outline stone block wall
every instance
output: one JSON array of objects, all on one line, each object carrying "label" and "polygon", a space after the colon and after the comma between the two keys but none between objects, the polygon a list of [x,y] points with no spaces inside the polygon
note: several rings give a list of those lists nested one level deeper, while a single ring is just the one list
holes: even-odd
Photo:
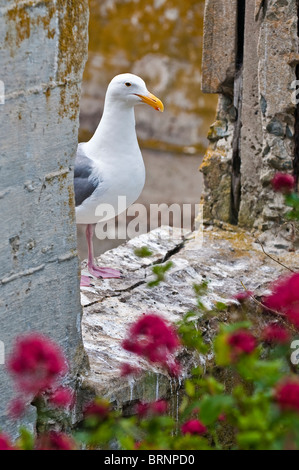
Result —
[{"label": "stone block wall", "polygon": [[281,196],[274,193],[271,186],[271,180],[277,171],[294,173],[298,181],[299,169],[299,156],[296,138],[298,131],[298,108],[295,98],[295,81],[298,77],[298,0],[206,0],[205,15],[202,88],[205,93],[219,93],[219,101],[216,119],[209,132],[210,145],[201,168],[205,178],[205,192],[203,197],[205,205],[205,219],[209,222],[218,220],[238,225],[245,228],[270,231],[281,224],[286,209]]},{"label": "stone block wall", "polygon": [[[9,354],[14,338],[21,333],[39,331],[49,336],[63,348],[71,365],[73,378],[81,365],[83,358],[83,349],[81,335],[81,308],[79,294],[79,263],[77,255],[73,184],[73,167],[77,144],[80,87],[87,51],[87,39],[88,7],[87,0],[0,0],[0,79],[5,90],[4,101],[0,106],[0,261],[0,339],[5,348],[5,359]],[[16,424],[9,423],[6,412],[7,404],[13,394],[5,364],[0,364],[0,428],[12,430]]]}]

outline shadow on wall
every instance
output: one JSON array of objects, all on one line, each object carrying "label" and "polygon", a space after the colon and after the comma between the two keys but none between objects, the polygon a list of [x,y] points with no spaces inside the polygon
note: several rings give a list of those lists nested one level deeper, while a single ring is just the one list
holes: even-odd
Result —
[{"label": "shadow on wall", "polygon": [[[89,46],[89,58],[85,71],[82,90],[79,141],[87,141],[95,130],[101,118],[107,85],[114,76],[120,73],[131,72],[141,76],[147,83],[149,90],[161,98],[165,105],[165,112],[158,117],[145,107],[140,106],[136,110],[137,133],[146,165],[147,177],[144,191],[137,202],[148,206],[152,203],[185,203],[198,204],[201,195],[202,179],[198,171],[208,142],[206,138],[210,124],[214,121],[217,100],[216,96],[204,95],[201,91],[201,66],[204,0],[139,0],[89,0],[90,7]],[[97,255],[124,241],[110,240],[98,242],[94,241]],[[81,258],[86,257],[85,244],[81,244],[82,234],[82,227],[78,228],[79,251]]]}]

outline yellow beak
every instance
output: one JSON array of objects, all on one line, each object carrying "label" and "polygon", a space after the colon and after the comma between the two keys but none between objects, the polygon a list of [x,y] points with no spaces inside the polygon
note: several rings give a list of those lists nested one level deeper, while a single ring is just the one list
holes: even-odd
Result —
[{"label": "yellow beak", "polygon": [[151,106],[157,110],[158,111],[163,112],[164,110],[164,106],[161,100],[154,95],[150,93],[146,96],[144,95],[136,94],[136,95],[141,98],[143,102]]}]

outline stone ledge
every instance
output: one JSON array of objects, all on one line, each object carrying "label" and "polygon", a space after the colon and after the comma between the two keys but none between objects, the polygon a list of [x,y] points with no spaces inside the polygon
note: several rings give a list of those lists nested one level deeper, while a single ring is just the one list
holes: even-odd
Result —
[{"label": "stone ledge", "polygon": [[[104,254],[98,258],[98,264],[123,269],[124,279],[117,280],[95,280],[94,287],[81,289],[81,298],[84,309],[82,325],[84,346],[90,362],[90,371],[83,381],[83,388],[90,396],[95,394],[109,399],[118,407],[125,407],[137,400],[152,400],[173,395],[180,385],[161,371],[122,349],[121,344],[131,323],[141,316],[144,312],[155,311],[171,322],[175,322],[196,305],[192,284],[209,280],[209,292],[202,300],[210,308],[217,302],[232,302],[233,295],[243,290],[241,281],[260,298],[266,291],[271,282],[286,272],[284,268],[266,256],[250,234],[242,230],[231,231],[209,226],[204,232],[204,240],[202,248],[194,235],[188,237],[185,241],[177,235],[171,240],[167,235],[169,228],[164,227],[136,238],[121,246]],[[157,287],[149,289],[146,284],[152,278],[151,266],[169,259],[174,263],[164,282]],[[121,378],[119,373],[120,367],[124,361],[140,368],[146,373],[137,380]],[[229,309],[223,317],[202,325],[209,339],[220,321],[227,321],[230,314]],[[279,260],[292,268],[296,261],[292,253],[284,251],[280,253]],[[141,259],[134,254],[134,249],[146,246],[153,252],[153,257]],[[180,356],[183,361],[185,374],[195,365],[195,358],[187,355],[183,352]],[[258,320],[260,327],[269,320],[269,316],[260,314]],[[206,358],[196,358],[204,366]],[[252,314],[256,317],[257,307]]]}]

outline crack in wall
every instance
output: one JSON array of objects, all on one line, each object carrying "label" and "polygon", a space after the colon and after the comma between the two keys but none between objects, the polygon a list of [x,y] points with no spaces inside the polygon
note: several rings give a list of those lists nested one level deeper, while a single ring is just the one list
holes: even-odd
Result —
[{"label": "crack in wall", "polygon": [[182,239],[184,240],[177,246],[171,250],[168,251],[165,255],[162,260],[159,260],[153,263],[153,265],[164,263],[170,260],[171,257],[178,253],[184,248],[186,239]]},{"label": "crack in wall", "polygon": [[65,88],[68,84],[76,85],[80,85],[81,81],[75,79],[71,81],[53,81],[46,83],[41,83],[37,85],[30,87],[26,89],[20,89],[12,92],[5,95],[5,103],[11,100],[15,100],[19,98],[28,97],[31,95],[35,95],[40,93],[44,93],[46,95],[50,92],[56,88]]},{"label": "crack in wall", "polygon": [[[294,152],[293,167],[294,175],[296,179],[297,190],[298,192],[299,178],[299,103],[297,103],[295,111],[295,121],[294,132],[295,130],[294,137],[295,143],[294,148]],[[297,48],[297,52],[299,52],[299,0],[296,1],[297,5],[297,39],[298,43]],[[296,80],[299,81],[299,64],[297,64],[295,69],[296,75]]]},{"label": "crack in wall", "polygon": [[120,290],[115,289],[114,294],[109,294],[100,298],[101,299],[96,300],[84,305],[84,309],[103,302],[104,301],[108,299],[113,298],[119,297],[124,293],[130,292],[137,288],[138,287],[145,284],[146,282],[146,280],[141,280],[130,286],[124,289],[118,289]]},{"label": "crack in wall", "polygon": [[[110,293],[106,295],[102,295],[98,300],[92,301],[90,303],[84,304],[83,309],[87,308],[102,302],[109,298],[120,297],[123,293],[131,292],[135,289],[147,283],[147,279],[148,275],[147,276],[145,272],[145,279],[140,280],[129,286],[123,289],[114,289],[114,294]],[[158,264],[162,264],[170,260],[173,256],[177,254],[184,248],[185,244],[185,238],[180,244],[168,251],[164,256],[157,260],[152,262],[153,263],[147,266],[146,265],[146,269],[153,267]],[[136,272],[142,269],[145,269],[144,265],[142,265],[137,269],[132,272]],[[152,275],[152,273],[149,274]],[[84,295],[84,290],[83,293]],[[98,293],[101,294],[103,293]]]},{"label": "crack in wall", "polygon": [[237,71],[241,69],[243,65],[244,52],[245,22],[245,0],[238,0],[237,7],[237,35],[236,42],[237,40],[236,55],[236,67]]},{"label": "crack in wall", "polygon": [[234,106],[237,112],[237,118],[235,125],[233,140],[232,172],[231,193],[231,205],[230,222],[235,225],[237,225],[238,221],[241,199],[241,145],[240,141],[241,137],[242,121],[242,98],[243,76],[244,47],[245,31],[245,0],[238,0],[237,13],[237,24],[236,39],[237,43],[236,47],[237,51],[236,56],[236,71],[237,71],[234,83]]}]

